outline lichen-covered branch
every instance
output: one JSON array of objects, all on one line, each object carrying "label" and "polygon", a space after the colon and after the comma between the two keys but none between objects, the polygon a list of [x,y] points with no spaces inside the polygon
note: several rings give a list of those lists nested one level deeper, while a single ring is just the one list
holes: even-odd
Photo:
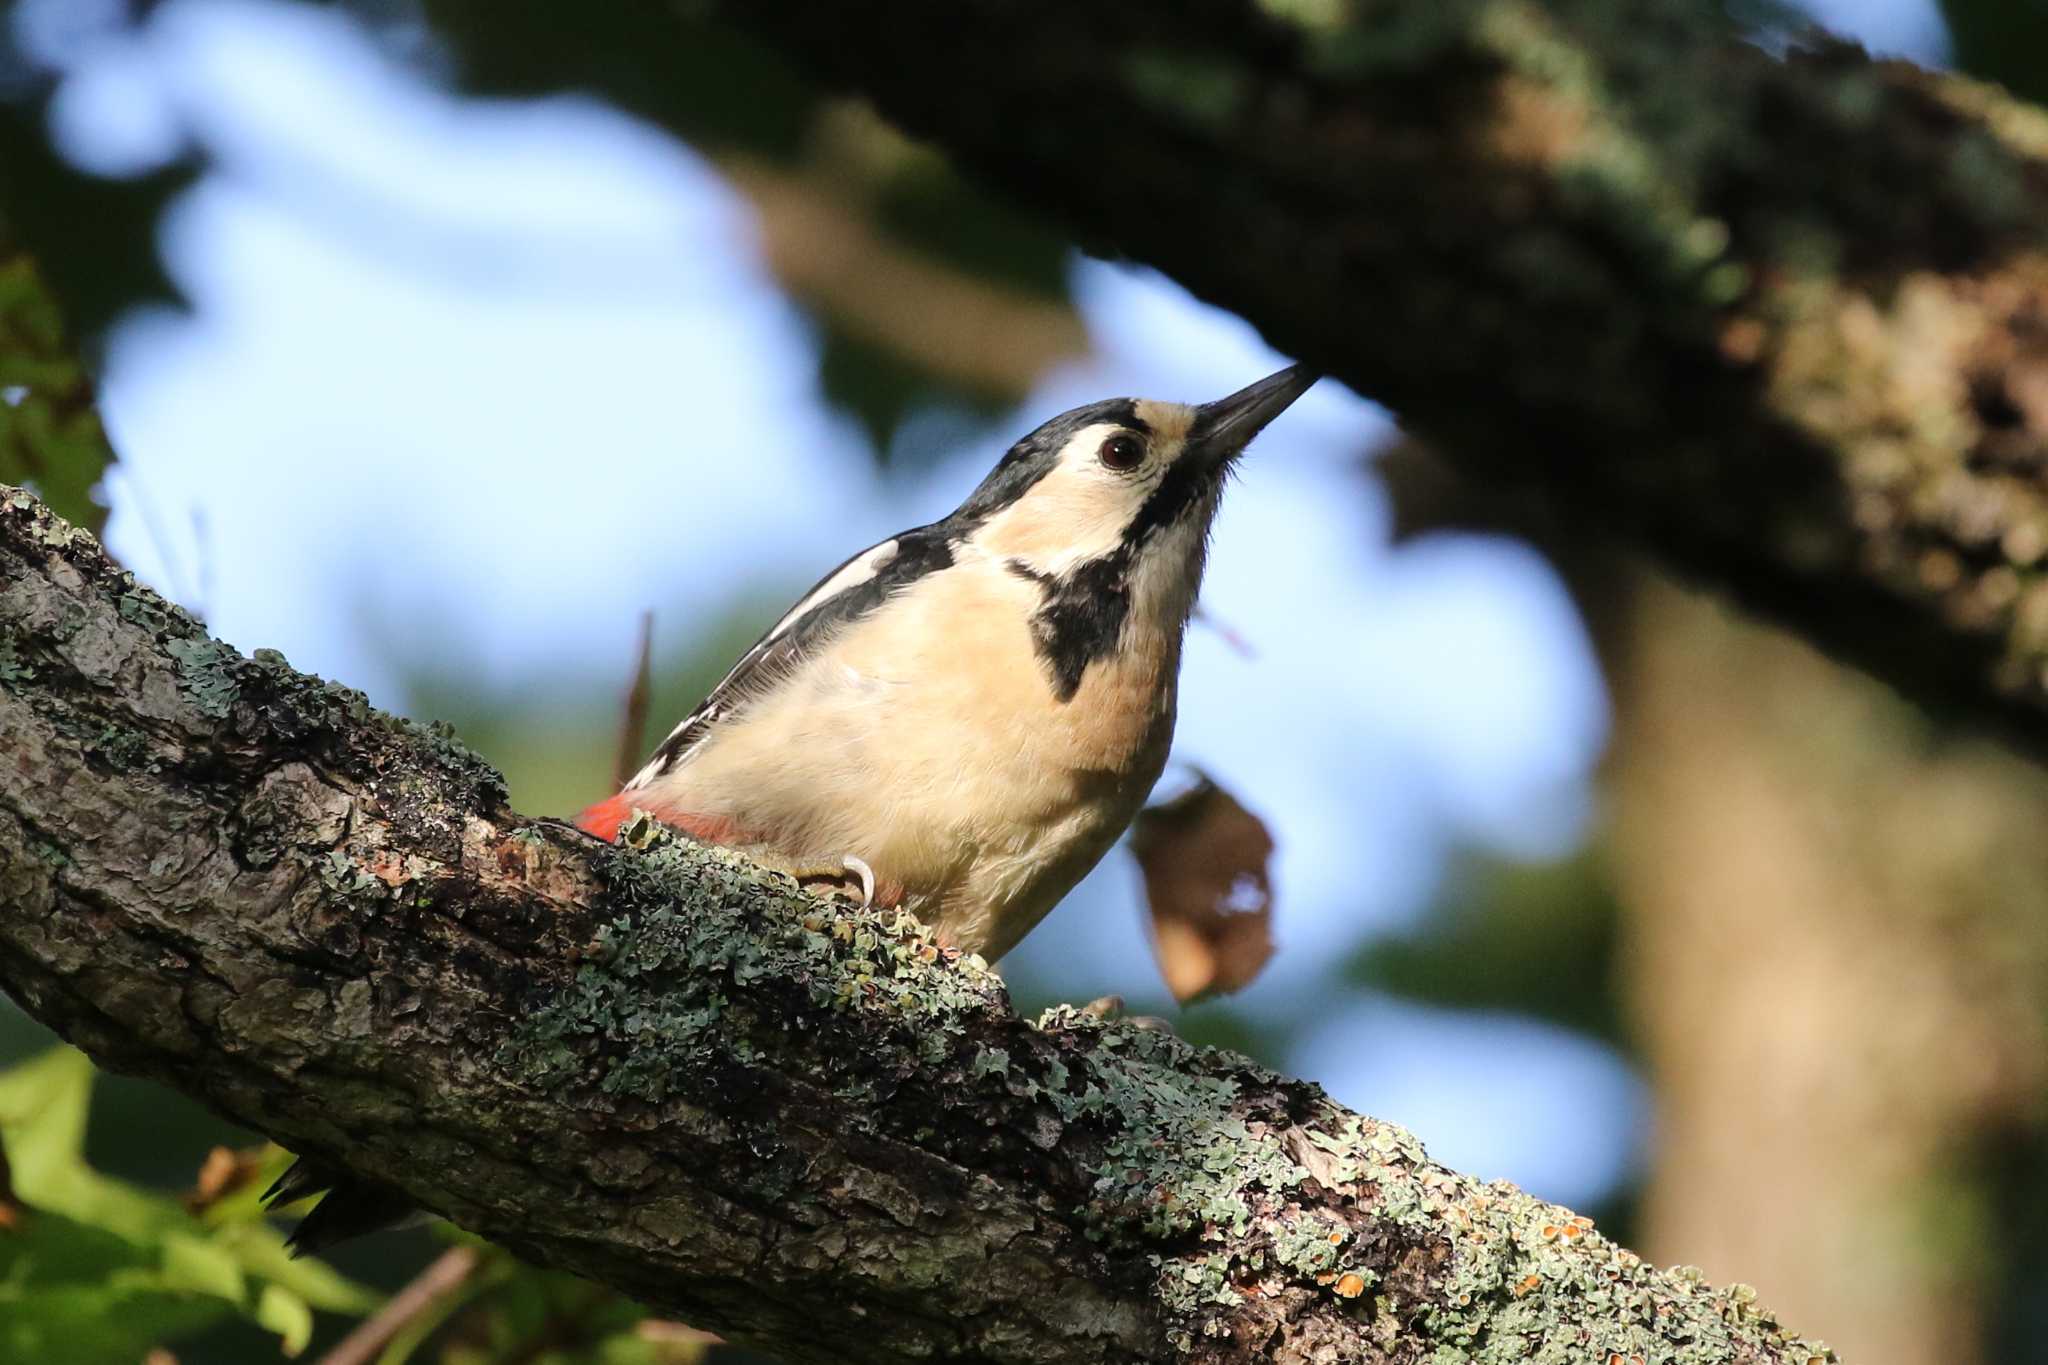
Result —
[{"label": "lichen-covered branch", "polygon": [[[1221,0],[1200,4],[1079,0],[893,0],[881,10],[824,0],[713,5],[835,86],[858,91],[1024,207],[1065,223],[1095,248],[1149,263],[1256,323],[1274,343],[1389,404],[1411,427],[1489,487],[1550,500],[1586,531],[1649,548],[1915,692],[2048,740],[2048,115],[1991,88],[1830,47],[1780,60],[1738,40],[1701,0]],[[499,11],[471,0],[435,0],[434,11],[458,43]]]},{"label": "lichen-covered branch", "polygon": [[358,694],[294,672],[274,653],[244,658],[111,564],[97,544],[20,491],[0,490],[0,987],[107,1066],[174,1084],[238,1121],[407,1196],[533,1259],[605,1282],[698,1325],[798,1360],[1051,1362],[1286,1359],[1816,1362],[1826,1349],[1785,1334],[1748,1294],[1651,1268],[1562,1209],[1437,1167],[1406,1132],[1338,1108],[1315,1087],[1160,1033],[1065,1012],[1020,1021],[992,972],[940,949],[914,921],[814,898],[730,855],[633,827],[619,849],[508,809],[497,774],[445,735],[376,713]]}]

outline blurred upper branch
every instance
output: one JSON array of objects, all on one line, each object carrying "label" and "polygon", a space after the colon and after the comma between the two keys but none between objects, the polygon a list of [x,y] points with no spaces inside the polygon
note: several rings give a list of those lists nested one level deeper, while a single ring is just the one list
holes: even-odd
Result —
[{"label": "blurred upper branch", "polygon": [[[1746,43],[1702,0],[1217,0],[1203,5],[898,1],[882,7],[789,0],[709,6],[838,87],[851,88],[1029,211],[1063,222],[1094,249],[1147,261],[1259,325],[1271,341],[1382,400],[1471,475],[1509,493],[1550,498],[1585,531],[1646,546],[1917,693],[2048,735],[2048,116],[1994,89],[1825,44],[1782,60]],[[615,2],[591,8],[661,22],[678,53],[700,43],[699,7]],[[500,6],[440,0],[429,7],[460,50],[483,43]],[[654,43],[631,55],[634,81],[653,90],[677,55]],[[526,79],[596,61],[526,49]]]}]

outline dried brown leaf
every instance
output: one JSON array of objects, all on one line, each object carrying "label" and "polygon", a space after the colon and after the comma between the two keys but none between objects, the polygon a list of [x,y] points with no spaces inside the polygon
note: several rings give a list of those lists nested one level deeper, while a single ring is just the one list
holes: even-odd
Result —
[{"label": "dried brown leaf", "polygon": [[1139,813],[1130,842],[1143,874],[1155,952],[1166,984],[1180,1004],[1239,990],[1254,979],[1272,954],[1270,860],[1275,843],[1263,822],[1206,776],[1201,774],[1190,791]]},{"label": "dried brown leaf", "polygon": [[258,1147],[237,1150],[216,1144],[203,1160],[193,1188],[180,1197],[187,1210],[198,1214],[227,1196],[247,1186],[259,1176],[269,1149]]}]

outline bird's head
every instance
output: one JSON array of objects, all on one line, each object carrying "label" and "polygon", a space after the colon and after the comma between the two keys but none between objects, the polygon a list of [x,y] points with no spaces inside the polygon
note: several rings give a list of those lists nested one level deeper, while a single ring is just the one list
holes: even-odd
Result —
[{"label": "bird's head", "polygon": [[1054,417],[1016,443],[951,519],[973,542],[1013,563],[1020,574],[1062,579],[1089,565],[1108,562],[1130,576],[1155,559],[1199,576],[1203,548],[1225,476],[1253,437],[1313,384],[1318,376],[1296,365],[1213,402],[1194,406],[1158,400],[1119,398],[1084,405]]},{"label": "bird's head", "polygon": [[958,511],[941,526],[947,542],[972,549],[1010,574],[1038,585],[1042,598],[1031,628],[1060,698],[1073,698],[1090,663],[1134,647],[1163,663],[1171,657],[1199,590],[1210,528],[1228,470],[1255,435],[1317,380],[1297,365],[1221,399],[1196,406],[1146,399],[1109,399],[1061,413],[1016,443]]}]

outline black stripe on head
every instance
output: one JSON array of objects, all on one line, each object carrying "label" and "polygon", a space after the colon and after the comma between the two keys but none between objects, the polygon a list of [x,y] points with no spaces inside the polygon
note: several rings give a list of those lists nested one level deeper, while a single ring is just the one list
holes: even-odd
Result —
[{"label": "black stripe on head", "polygon": [[982,522],[1017,501],[1056,466],[1060,453],[1078,432],[1096,424],[1113,424],[1149,437],[1152,428],[1137,415],[1135,399],[1121,398],[1104,400],[1073,409],[1052,418],[1014,444],[995,467],[947,522],[956,536],[963,536]]},{"label": "black stripe on head", "polygon": [[[1088,665],[1115,652],[1131,610],[1130,572],[1148,538],[1184,520],[1205,497],[1213,493],[1228,464],[1202,459],[1198,451],[1183,450],[1135,513],[1115,550],[1055,577],[1018,560],[1009,561],[1009,571],[1039,585],[1043,600],[1030,625],[1036,652],[1048,668],[1057,699],[1067,703],[1077,695]],[[1084,421],[1110,421],[1146,431],[1134,412],[1105,414],[1103,404]]]},{"label": "black stripe on head", "polygon": [[1192,434],[1187,445],[1166,471],[1124,531],[1123,542],[1126,547],[1138,547],[1153,534],[1178,522],[1222,479],[1226,466],[1210,464],[1192,453]]},{"label": "black stripe on head", "polygon": [[[1203,467],[1201,460],[1176,459],[1136,513],[1116,550],[1055,577],[1017,559],[1007,564],[1011,572],[1039,585],[1043,599],[1030,624],[1035,651],[1048,669],[1055,696],[1064,704],[1077,695],[1089,665],[1116,652],[1131,609],[1130,570],[1145,539],[1180,520],[1211,487],[1221,471]],[[1078,431],[1097,424],[1111,424],[1150,437],[1153,429],[1137,414],[1134,400],[1116,398],[1078,408],[1053,419],[1018,443],[955,516],[963,535],[984,519],[1020,498],[1055,465],[1059,454]]]},{"label": "black stripe on head", "polygon": [[1016,574],[1040,585],[1044,600],[1030,623],[1034,648],[1050,673],[1055,695],[1062,704],[1074,700],[1089,665],[1115,652],[1130,610],[1128,571],[1133,557],[1129,545],[1108,555],[1082,564],[1062,576],[1049,575],[1015,559],[1007,566]]}]

